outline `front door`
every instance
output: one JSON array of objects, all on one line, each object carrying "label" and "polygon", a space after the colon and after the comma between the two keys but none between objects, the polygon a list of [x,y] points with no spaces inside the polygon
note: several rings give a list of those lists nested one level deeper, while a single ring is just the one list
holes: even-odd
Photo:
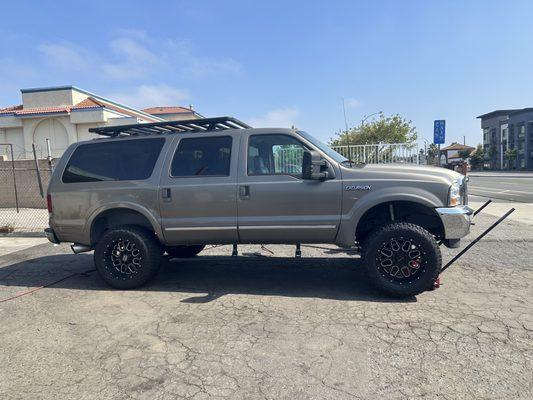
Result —
[{"label": "front door", "polygon": [[178,134],[164,166],[160,183],[160,205],[163,230],[166,241],[170,244],[234,243],[238,241],[237,230],[236,185],[237,181],[237,165],[239,142],[239,136],[234,134]]},{"label": "front door", "polygon": [[302,162],[303,152],[307,149],[317,150],[309,143],[304,143],[298,136],[285,133],[243,134],[241,142],[239,173],[238,182],[238,220],[240,241],[246,243],[269,243],[330,242],[334,240],[340,221],[342,186],[339,172],[334,180],[319,181],[302,179]]}]

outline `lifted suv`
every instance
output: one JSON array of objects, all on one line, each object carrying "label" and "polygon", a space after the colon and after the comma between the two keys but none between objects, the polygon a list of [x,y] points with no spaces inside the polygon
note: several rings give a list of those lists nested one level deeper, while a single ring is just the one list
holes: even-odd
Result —
[{"label": "lifted suv", "polygon": [[268,244],[331,243],[344,247],[359,246],[369,278],[382,291],[395,296],[415,295],[432,288],[441,270],[440,240],[449,247],[457,247],[460,239],[469,233],[471,209],[467,205],[466,182],[462,175],[441,168],[398,165],[356,165],[306,133],[292,129],[254,129],[233,118],[222,118],[91,128],[92,132],[108,137],[73,144],[67,150],[56,167],[48,189],[50,225],[46,232],[51,243],[72,242],[74,253],[93,250],[96,267],[103,279],[114,288],[131,289],[143,285],[157,273],[163,252],[175,257],[193,257],[208,244],[230,244],[245,243]]}]

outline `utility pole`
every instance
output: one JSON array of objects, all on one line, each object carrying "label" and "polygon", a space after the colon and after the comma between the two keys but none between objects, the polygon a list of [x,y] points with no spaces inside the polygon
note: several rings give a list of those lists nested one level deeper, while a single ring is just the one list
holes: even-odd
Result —
[{"label": "utility pole", "polygon": [[345,99],[343,98],[342,97],[342,102],[344,118],[345,128],[346,132],[348,131],[348,127],[346,115],[345,103]]}]

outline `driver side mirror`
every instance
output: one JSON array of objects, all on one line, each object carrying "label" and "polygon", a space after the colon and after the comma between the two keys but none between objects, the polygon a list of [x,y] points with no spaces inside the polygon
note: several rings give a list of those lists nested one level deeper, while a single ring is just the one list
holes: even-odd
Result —
[{"label": "driver side mirror", "polygon": [[319,152],[312,150],[307,150],[303,152],[302,167],[302,178],[306,180],[324,180],[333,178],[328,170],[328,165],[326,161],[321,156]]}]

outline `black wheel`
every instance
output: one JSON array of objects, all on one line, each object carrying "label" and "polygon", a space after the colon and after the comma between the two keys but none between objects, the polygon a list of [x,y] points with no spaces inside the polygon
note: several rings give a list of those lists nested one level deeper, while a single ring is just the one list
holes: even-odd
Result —
[{"label": "black wheel", "polygon": [[367,239],[363,247],[363,261],[370,279],[377,288],[389,295],[397,297],[402,297],[416,295],[432,288],[441,270],[441,252],[432,234],[420,226],[409,223],[393,223],[375,230]]},{"label": "black wheel", "polygon": [[169,256],[177,258],[190,258],[195,256],[202,251],[205,247],[205,245],[191,245],[189,246],[181,245],[179,246],[172,246],[166,247],[166,251]]},{"label": "black wheel", "polygon": [[97,244],[94,253],[94,259],[96,267],[103,280],[111,286],[118,289],[133,289],[142,286],[154,276],[159,271],[161,256],[160,244],[152,233],[135,226],[121,226],[106,232]]}]

